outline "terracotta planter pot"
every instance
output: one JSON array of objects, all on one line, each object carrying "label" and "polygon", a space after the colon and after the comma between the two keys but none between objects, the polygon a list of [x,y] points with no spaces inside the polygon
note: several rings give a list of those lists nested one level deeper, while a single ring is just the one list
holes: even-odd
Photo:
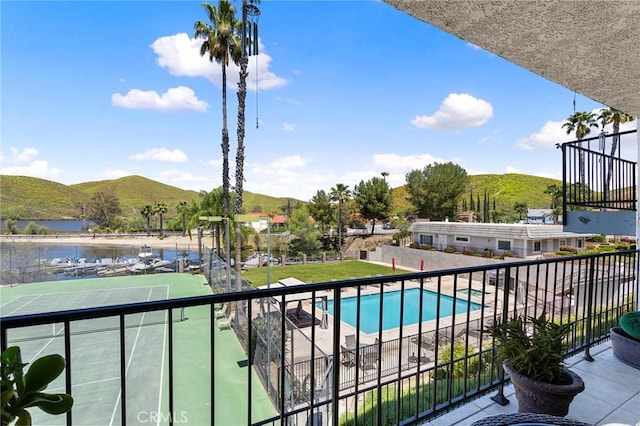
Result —
[{"label": "terracotta planter pot", "polygon": [[576,395],[584,390],[585,386],[583,381],[578,375],[565,368],[566,384],[552,384],[534,380],[516,371],[505,360],[503,367],[514,386],[517,400],[519,405],[518,410],[521,414],[525,412],[547,414],[563,417],[567,415],[570,404]]},{"label": "terracotta planter pot", "polygon": [[617,358],[623,362],[635,368],[640,369],[640,342],[627,334],[620,327],[611,328],[611,343],[612,349]]}]

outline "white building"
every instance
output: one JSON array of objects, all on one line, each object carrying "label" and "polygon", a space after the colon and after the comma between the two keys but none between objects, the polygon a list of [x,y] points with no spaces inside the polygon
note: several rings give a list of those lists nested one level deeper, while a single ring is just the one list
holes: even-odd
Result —
[{"label": "white building", "polygon": [[472,250],[478,253],[488,250],[494,255],[501,255],[508,252],[519,257],[539,256],[544,253],[558,251],[561,246],[569,246],[581,249],[585,247],[586,240],[593,235],[564,232],[562,225],[548,225],[544,226],[525,224],[495,224],[455,222],[417,221],[408,228],[412,235],[412,241],[420,245],[429,245],[439,251],[449,248],[461,252]]}]

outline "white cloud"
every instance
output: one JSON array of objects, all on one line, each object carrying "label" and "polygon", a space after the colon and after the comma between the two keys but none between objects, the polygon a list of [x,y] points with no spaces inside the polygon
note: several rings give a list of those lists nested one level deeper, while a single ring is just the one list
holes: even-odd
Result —
[{"label": "white cloud", "polygon": [[506,173],[513,174],[520,174],[522,173],[521,170],[517,169],[516,167],[510,166],[506,166],[505,171]]},{"label": "white cloud", "polygon": [[541,149],[550,149],[555,148],[556,144],[568,141],[572,138],[568,134],[567,136],[566,130],[561,127],[565,121],[547,121],[540,130],[529,135],[529,136],[517,139],[516,144],[518,147],[526,150]]},{"label": "white cloud", "polygon": [[439,110],[434,114],[430,116],[424,115],[415,117],[411,122],[415,127],[422,128],[444,130],[457,130],[470,127],[477,127],[486,123],[493,115],[493,108],[491,104],[486,101],[474,97],[468,94],[462,94],[450,93],[441,104]]},{"label": "white cloud", "polygon": [[129,158],[136,161],[141,161],[148,160],[171,163],[185,163],[188,159],[187,155],[179,149],[168,150],[167,148],[154,148],[144,152],[132,155]]},{"label": "white cloud", "polygon": [[7,157],[0,153],[0,174],[27,176],[50,179],[58,176],[60,172],[59,168],[50,167],[48,161],[36,159],[40,152],[35,148],[28,147],[21,150],[12,146],[10,149],[11,154]]},{"label": "white cloud", "polygon": [[295,132],[296,130],[296,126],[293,124],[284,122],[280,129],[280,130],[286,132]]},{"label": "white cloud", "polygon": [[168,89],[164,94],[160,95],[155,91],[144,91],[137,89],[131,89],[125,96],[118,93],[112,94],[112,105],[132,109],[143,109],[165,111],[170,111],[191,110],[201,112],[205,112],[208,106],[206,102],[199,100],[192,89],[183,86]]},{"label": "white cloud", "polygon": [[[192,38],[184,32],[173,35],[160,37],[150,45],[157,57],[156,64],[167,69],[172,76],[205,77],[221,88],[221,66],[214,61],[210,63],[208,55],[200,56],[200,47],[203,39]],[[247,90],[256,90],[256,79],[259,90],[281,87],[287,84],[286,80],[277,76],[269,69],[272,58],[264,50],[264,46],[260,41],[259,46],[259,55],[250,57],[248,65],[250,72],[247,82]],[[239,76],[239,67],[231,62],[227,68],[227,87],[233,89],[237,87]]]},{"label": "white cloud", "polygon": [[422,154],[403,156],[395,154],[375,154],[373,157],[373,169],[379,169],[380,172],[385,171],[391,173],[389,174],[400,173],[405,174],[412,170],[422,170],[427,165],[435,162],[442,163],[446,162],[442,159],[428,154]]}]

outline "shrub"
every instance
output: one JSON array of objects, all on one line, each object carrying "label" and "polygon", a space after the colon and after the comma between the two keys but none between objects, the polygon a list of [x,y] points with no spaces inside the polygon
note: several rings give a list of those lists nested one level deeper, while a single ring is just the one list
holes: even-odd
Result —
[{"label": "shrub", "polygon": [[420,247],[417,242],[411,242],[409,245],[410,248],[416,249]]},{"label": "shrub", "polygon": [[564,245],[559,247],[559,250],[563,252],[568,252],[573,254],[577,254],[578,252],[578,248]]},{"label": "shrub", "polygon": [[448,246],[443,249],[443,252],[451,254],[451,253],[455,253],[457,251],[453,248]]},{"label": "shrub", "polygon": [[606,242],[606,237],[603,235],[595,235],[591,237],[586,240],[590,242],[602,243]]},{"label": "shrub", "polygon": [[465,249],[463,253],[466,255],[470,256],[474,256],[475,255],[475,251],[471,249]]},{"label": "shrub", "polygon": [[428,244],[423,244],[419,247],[423,250],[431,250],[434,248]]}]

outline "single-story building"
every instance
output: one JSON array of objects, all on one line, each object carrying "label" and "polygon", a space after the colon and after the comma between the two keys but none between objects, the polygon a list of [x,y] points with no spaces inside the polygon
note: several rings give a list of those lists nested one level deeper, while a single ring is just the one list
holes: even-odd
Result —
[{"label": "single-story building", "polygon": [[415,221],[408,229],[411,233],[413,242],[420,245],[428,245],[439,251],[443,251],[448,248],[458,251],[472,250],[478,252],[490,251],[494,255],[502,255],[506,253],[520,257],[538,256],[548,252],[554,252],[559,250],[561,246],[569,246],[581,249],[585,247],[586,240],[594,234],[581,234],[563,231],[562,225],[500,224],[428,221]]}]

